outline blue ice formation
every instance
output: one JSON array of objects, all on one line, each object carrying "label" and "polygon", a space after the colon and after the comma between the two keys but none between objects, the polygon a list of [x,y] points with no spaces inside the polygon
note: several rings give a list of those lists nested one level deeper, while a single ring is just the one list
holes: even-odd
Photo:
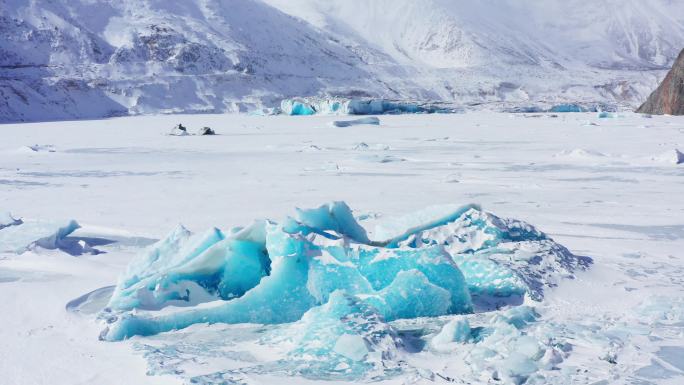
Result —
[{"label": "blue ice formation", "polygon": [[330,124],[335,127],[348,127],[358,125],[380,125],[380,120],[376,117],[364,117],[366,118],[355,119],[357,120],[334,121]]},{"label": "blue ice formation", "polygon": [[577,104],[558,104],[560,105],[555,105],[550,108],[548,112],[557,113],[572,113],[585,112],[589,112],[590,110],[584,107]]},{"label": "blue ice formation", "polygon": [[452,106],[440,103],[426,103],[406,101],[396,101],[384,99],[373,99],[365,98],[361,99],[331,98],[312,97],[308,98],[297,98],[285,99],[281,101],[280,110],[287,115],[368,115],[391,114],[434,113],[452,113],[459,111]]},{"label": "blue ice formation", "polygon": [[263,246],[263,234],[258,234],[264,224],[256,223],[252,227],[237,231],[228,238],[218,229],[212,229],[202,234],[192,234],[180,225],[164,239],[154,244],[128,266],[126,271],[121,277],[108,306],[116,310],[130,310],[135,308],[150,310],[157,310],[168,305],[189,306],[215,299],[222,299],[226,300],[240,296],[257,285],[270,271],[270,261]]},{"label": "blue ice formation", "polygon": [[35,247],[40,247],[46,249],[58,249],[66,237],[80,227],[78,223],[73,220],[59,221],[25,221],[14,219],[10,214],[0,215],[0,252],[6,252],[19,254]]},{"label": "blue ice formation", "polygon": [[[354,218],[349,207],[342,202],[335,202],[313,209],[297,210],[295,215],[280,222],[262,221],[224,233],[217,229],[195,235],[180,227],[135,259],[120,279],[109,304],[111,322],[101,338],[112,341],[184,328],[196,323],[250,323],[273,324],[295,322],[312,309],[329,303],[335,292],[341,292],[368,307],[386,321],[399,319],[470,313],[473,309],[472,298],[510,298],[528,294],[534,299],[541,298],[543,287],[553,286],[560,277],[570,276],[574,270],[583,267],[581,260],[531,226],[519,221],[501,219],[472,205],[457,208],[447,214],[434,216],[436,212],[420,213],[399,220],[406,227],[382,241],[370,240],[366,231]],[[204,305],[164,313],[132,314],[130,309],[157,310],[170,305],[191,306],[210,301]]]},{"label": "blue ice formation", "polygon": [[[390,238],[389,244],[394,247],[419,249],[436,245],[442,245],[459,267],[465,278],[472,296],[479,299],[494,298],[507,298],[528,295],[535,300],[540,300],[543,296],[543,288],[556,286],[561,279],[571,277],[574,271],[586,268],[591,260],[585,257],[578,257],[529,224],[517,220],[500,218],[473,205],[457,208],[445,217],[431,208],[393,221],[399,225],[389,223],[376,229],[376,233]],[[402,226],[409,231],[399,231]]]},{"label": "blue ice formation", "polygon": [[604,111],[600,112],[599,112],[597,116],[599,119],[614,118],[618,118],[621,116],[617,113],[615,112],[611,112]]}]

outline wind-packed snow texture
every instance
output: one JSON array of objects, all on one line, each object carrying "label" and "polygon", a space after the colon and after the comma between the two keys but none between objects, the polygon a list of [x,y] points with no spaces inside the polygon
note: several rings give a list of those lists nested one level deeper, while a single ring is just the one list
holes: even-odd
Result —
[{"label": "wind-packed snow texture", "polygon": [[[140,316],[127,313],[117,317],[103,334],[104,339],[115,341],[138,335],[149,335],[190,326],[196,323],[251,323],[276,324],[297,321],[311,308],[327,303],[334,292],[342,291],[361,300],[386,320],[469,313],[473,310],[472,298],[488,302],[495,298],[511,301],[528,293],[532,299],[542,299],[544,287],[554,286],[561,277],[572,277],[573,271],[586,267],[587,262],[575,256],[531,226],[518,221],[501,219],[474,206],[465,206],[448,214],[410,228],[384,241],[371,241],[345,203],[335,202],[315,209],[301,210],[281,223],[259,221],[245,228],[234,229],[226,234],[217,229],[193,236],[181,226],[131,263],[119,282],[109,303],[110,311],[120,312],[135,309],[157,310],[168,305],[192,305],[217,299],[224,300],[203,307],[161,316]],[[417,213],[414,218],[423,218],[425,214]]]},{"label": "wind-packed snow texture", "polygon": [[243,112],[278,106],[282,99],[307,96],[427,101],[435,100],[467,104],[490,103],[520,105],[589,102],[640,104],[660,81],[684,44],[684,3],[670,0],[630,0],[593,2],[585,0],[447,2],[442,0],[357,1],[291,0],[192,0],[171,4],[154,0],[66,0],[57,2],[45,0],[1,0],[0,13],[0,122],[104,117],[130,114]]}]

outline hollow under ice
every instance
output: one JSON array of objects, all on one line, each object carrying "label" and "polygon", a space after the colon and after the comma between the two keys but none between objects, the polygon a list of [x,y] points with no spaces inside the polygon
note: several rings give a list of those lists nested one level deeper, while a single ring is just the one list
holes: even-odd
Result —
[{"label": "hollow under ice", "polygon": [[46,249],[58,249],[65,244],[65,238],[81,226],[74,220],[50,221],[45,220],[35,221],[25,221],[20,219],[16,219],[8,213],[0,212],[0,252],[15,253],[20,254],[37,246]]},{"label": "hollow under ice", "polygon": [[[520,303],[525,295],[536,301],[542,298],[544,288],[556,285],[561,278],[571,277],[574,271],[587,266],[588,260],[576,256],[530,225],[520,221],[500,218],[473,205],[464,206],[444,214],[428,210],[404,217],[375,234],[387,236],[383,241],[371,240],[367,232],[355,219],[350,208],[344,202],[335,202],[313,209],[297,210],[295,215],[280,222],[261,220],[243,228],[235,228],[225,232],[215,228],[195,235],[181,226],[133,260],[121,277],[104,313],[109,323],[101,338],[112,341],[181,329],[197,323],[249,323],[272,324],[295,322],[318,307],[327,305],[333,296],[343,295],[369,309],[385,322],[399,319],[469,313],[494,301],[501,303]],[[344,337],[349,340],[339,346],[346,354],[355,355],[362,350],[352,337]],[[191,307],[172,311],[155,312],[170,305]]]}]

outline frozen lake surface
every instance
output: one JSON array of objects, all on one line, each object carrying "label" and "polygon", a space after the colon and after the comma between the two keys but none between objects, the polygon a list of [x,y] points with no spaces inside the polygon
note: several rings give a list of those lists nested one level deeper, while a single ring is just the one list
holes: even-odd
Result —
[{"label": "frozen lake surface", "polygon": [[[180,223],[197,233],[213,227],[227,229],[264,218],[279,220],[293,213],[295,207],[310,208],[332,201],[346,201],[372,237],[376,223],[432,206],[450,207],[474,203],[495,215],[527,221],[578,256],[593,258],[591,268],[547,291],[542,302],[525,300],[537,316],[521,327],[507,310],[393,321],[390,326],[405,343],[390,368],[354,380],[393,383],[484,383],[681,384],[684,380],[684,165],[677,163],[676,149],[684,150],[684,117],[649,117],[628,113],[605,119],[589,113],[544,114],[481,113],[381,116],[379,125],[332,126],[339,117],[306,117],[226,115],[152,116],[90,121],[0,125],[0,214],[8,211],[25,222],[77,220],[82,227],[55,242],[52,250],[34,246],[22,253],[0,252],[0,342],[0,372],[8,384],[120,384],[124,372],[127,384],[184,383],[309,383],[349,379],[342,375],[290,367],[283,363],[292,342],[284,338],[302,325],[195,325],[183,330],[118,342],[98,341],[103,325],[96,317],[130,260],[145,247],[164,237]],[[462,329],[467,319],[472,334],[466,342],[439,347],[432,341],[446,323]],[[170,129],[180,122],[192,131],[207,125],[217,131],[215,136],[169,136]],[[488,329],[491,336],[477,334]]]}]

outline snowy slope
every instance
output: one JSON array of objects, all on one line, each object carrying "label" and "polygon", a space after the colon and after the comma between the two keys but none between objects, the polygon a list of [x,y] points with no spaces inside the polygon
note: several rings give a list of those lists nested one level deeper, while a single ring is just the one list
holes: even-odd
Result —
[{"label": "snowy slope", "polygon": [[333,2],[318,0],[195,0],[180,2],[153,0],[67,0],[56,2],[45,0],[0,0],[0,121],[14,121],[83,118],[129,114],[242,111],[275,104],[281,97],[317,95],[363,95],[408,99],[441,99],[466,103],[499,102],[527,104],[539,101],[607,101],[638,105],[656,85],[684,43],[684,3],[672,0],[590,2],[585,0],[535,2],[486,0],[471,2],[390,0]]},{"label": "snowy slope", "polygon": [[[128,113],[185,112],[216,112],[240,109],[253,103],[273,102],[284,93],[291,95],[315,94],[324,89],[367,90],[385,94],[389,89],[377,82],[357,55],[308,25],[258,1],[251,0],[223,1],[214,0],[173,3],[146,0],[108,1],[69,0],[64,2],[11,0],[3,2],[2,32],[5,37],[0,52],[2,106],[0,120],[32,120],[102,116]],[[80,103],[91,100],[94,108],[84,108]]]}]

